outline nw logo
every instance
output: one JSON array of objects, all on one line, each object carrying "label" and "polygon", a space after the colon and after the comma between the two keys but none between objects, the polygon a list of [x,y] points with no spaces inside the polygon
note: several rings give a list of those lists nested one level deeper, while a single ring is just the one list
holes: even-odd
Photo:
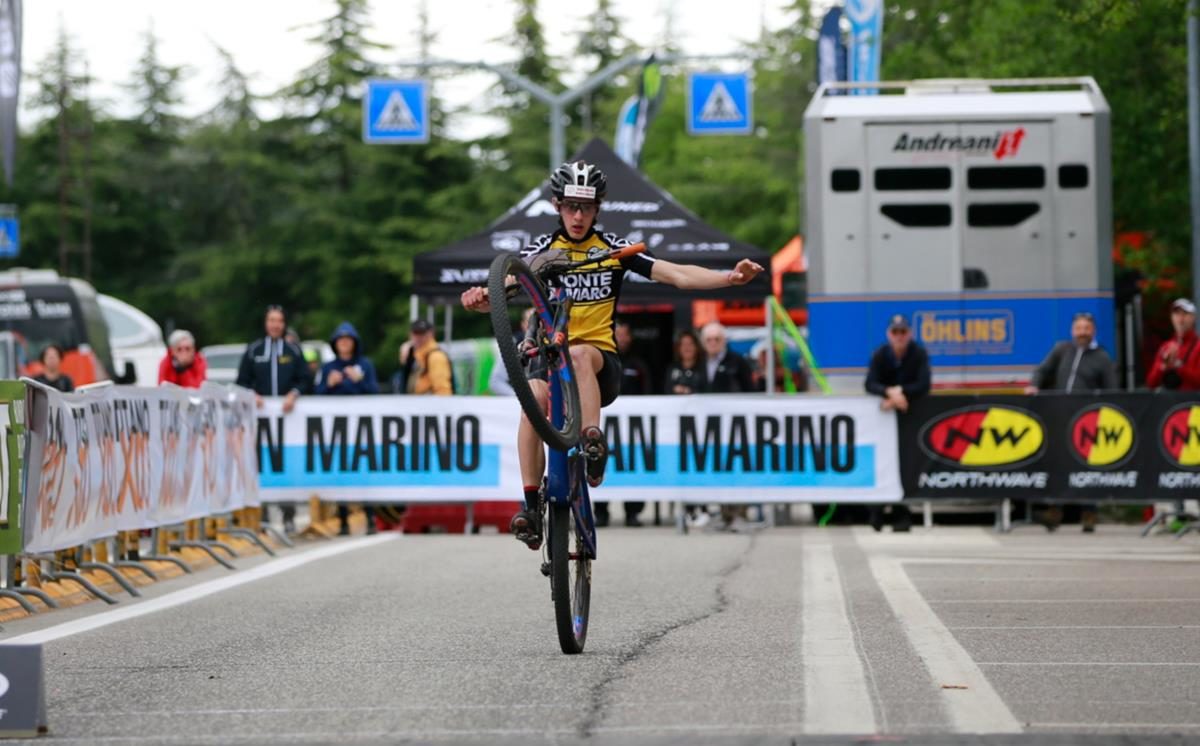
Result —
[{"label": "nw logo", "polygon": [[1200,406],[1189,403],[1178,406],[1171,410],[1165,418],[1160,429],[1160,444],[1167,459],[1179,467],[1189,469],[1200,469]]},{"label": "nw logo", "polygon": [[1034,459],[1041,454],[1045,441],[1043,424],[1032,413],[1004,406],[979,405],[950,412],[928,423],[921,433],[920,442],[923,449],[934,459],[954,466],[972,468],[1014,467]]},{"label": "nw logo", "polygon": [[1071,451],[1080,462],[1089,467],[1112,467],[1122,463],[1133,453],[1135,441],[1135,429],[1127,414],[1112,405],[1099,404],[1090,406],[1075,416],[1070,426]]}]

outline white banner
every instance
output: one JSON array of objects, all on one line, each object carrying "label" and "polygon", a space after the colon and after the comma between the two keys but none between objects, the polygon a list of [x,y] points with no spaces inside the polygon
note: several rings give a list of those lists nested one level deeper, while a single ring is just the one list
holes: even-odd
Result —
[{"label": "white banner", "polygon": [[169,386],[158,389],[112,386],[67,395],[46,387],[28,385],[26,399],[29,417],[23,548],[31,553],[53,551],[112,536],[117,531],[143,529],[229,511],[258,502],[257,481],[251,477],[254,454],[251,427],[255,398],[251,391],[209,385],[199,391]]},{"label": "white banner", "polygon": [[[895,415],[880,411],[878,398],[739,395],[621,397],[601,418],[610,447],[605,483],[592,493],[593,499],[706,502],[883,502],[901,499]],[[520,407],[513,398],[375,396],[367,397],[304,397],[291,415],[283,416],[276,400],[260,411],[257,436],[263,501],[284,501],[316,497],[331,501],[421,502],[517,500],[522,491],[515,441]]]}]

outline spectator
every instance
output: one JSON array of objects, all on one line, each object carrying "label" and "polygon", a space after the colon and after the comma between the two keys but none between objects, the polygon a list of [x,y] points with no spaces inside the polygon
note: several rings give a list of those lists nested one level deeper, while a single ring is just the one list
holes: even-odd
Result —
[{"label": "spectator", "polygon": [[652,390],[649,368],[643,360],[633,352],[633,336],[629,323],[624,321],[618,321],[614,328],[614,338],[622,364],[622,375],[620,389],[620,395],[649,395]]},{"label": "spectator", "polygon": [[701,340],[706,354],[704,388],[705,393],[738,393],[755,391],[753,373],[749,364],[741,355],[728,349],[725,328],[718,322],[707,323],[701,330]]},{"label": "spectator", "polygon": [[1154,358],[1154,362],[1145,382],[1149,388],[1188,391],[1200,391],[1200,341],[1195,330],[1196,320],[1196,305],[1188,298],[1179,298],[1171,306],[1171,320],[1175,334],[1173,338],[1162,344]]},{"label": "spectator", "polygon": [[[349,395],[378,394],[379,390],[375,370],[370,360],[360,353],[361,340],[354,326],[348,321],[338,325],[329,341],[336,354],[335,359],[323,365],[319,373],[316,393],[320,395]],[[340,501],[337,505],[337,512],[340,524],[339,535],[349,535],[349,505]],[[376,533],[373,506],[363,505],[366,518],[366,534]]]},{"label": "spectator", "polygon": [[67,394],[74,390],[74,384],[71,378],[61,371],[63,352],[61,347],[53,343],[45,346],[40,353],[40,359],[43,369],[33,380]]},{"label": "spectator", "polygon": [[[755,392],[752,367],[740,354],[728,349],[726,330],[719,322],[712,321],[701,328],[701,340],[705,354],[705,374],[702,388],[704,393],[732,393]],[[721,506],[721,528],[736,531],[744,527],[747,522],[747,505],[726,504]]]},{"label": "spectator", "polygon": [[1117,389],[1115,366],[1107,353],[1095,340],[1096,327],[1093,315],[1087,312],[1081,312],[1074,315],[1071,331],[1072,339],[1059,342],[1035,370],[1030,385],[1025,388],[1026,394],[1034,394],[1042,390],[1057,390],[1069,393],[1078,393]]},{"label": "spectator", "polygon": [[203,356],[197,351],[194,337],[190,332],[180,329],[171,333],[168,338],[168,352],[159,365],[158,384],[166,382],[187,388],[199,388],[206,379],[207,371],[207,363]]},{"label": "spectator", "polygon": [[318,378],[322,365],[319,351],[316,349],[302,347],[303,356],[310,375],[315,384]]},{"label": "spectator", "polygon": [[699,339],[693,330],[685,330],[678,335],[675,344],[673,361],[667,372],[666,379],[665,393],[682,395],[700,393],[704,391],[705,373],[704,361]]},{"label": "spectator", "polygon": [[[651,381],[648,367],[644,361],[632,352],[633,338],[629,322],[619,321],[614,326],[614,339],[622,370],[619,391],[620,395],[646,395],[651,393]],[[645,509],[645,501],[624,501],[624,525],[628,527],[641,527],[640,513]],[[607,501],[596,501],[594,505],[596,523],[600,526],[607,526],[610,521]]]},{"label": "spectator", "polygon": [[[507,369],[497,355],[489,377],[489,391],[496,395],[513,396],[514,392],[509,379]],[[514,341],[519,346],[524,340],[527,329],[534,312],[534,308],[530,307],[523,312],[518,327],[514,332]]]},{"label": "spectator", "polygon": [[[893,410],[902,415],[908,411],[911,402],[927,394],[931,386],[931,371],[927,351],[913,340],[907,319],[898,313],[891,318],[887,332],[887,341],[872,354],[864,387],[867,392],[882,397],[881,408],[886,411]],[[900,502],[892,506],[893,530],[899,532],[911,531],[912,520],[909,508]],[[884,519],[884,505],[868,505],[869,523],[875,531],[882,531]]]},{"label": "spectator", "polygon": [[[1031,383],[1025,390],[1029,395],[1045,390],[1052,390],[1080,394],[1117,388],[1115,365],[1107,353],[1095,340],[1096,325],[1093,314],[1079,311],[1073,318],[1071,330],[1072,339],[1058,342],[1034,372]],[[1062,508],[1053,505],[1039,512],[1035,519],[1049,531],[1055,531],[1063,520]],[[1083,533],[1093,532],[1097,521],[1097,506],[1093,504],[1081,505],[1081,521]]]},{"label": "spectator", "polygon": [[[669,395],[686,395],[702,393],[704,389],[704,360],[699,339],[695,332],[689,329],[679,333],[676,338],[673,360],[666,374],[665,393]],[[707,511],[696,505],[685,505],[686,514],[685,519],[691,527],[702,528],[709,524],[710,517]]]},{"label": "spectator", "polygon": [[418,319],[410,326],[410,344],[401,350],[401,357],[406,393],[426,395],[451,395],[453,391],[453,372],[449,356],[437,343],[432,325],[426,321]]},{"label": "spectator", "polygon": [[[311,388],[311,380],[300,346],[284,340],[286,315],[282,306],[272,305],[267,308],[264,321],[266,336],[248,344],[239,366],[237,385],[254,390],[257,395],[257,403],[261,407],[264,396],[283,396],[283,414],[290,414],[299,396]],[[285,531],[294,532],[295,504],[280,503],[280,507]]]}]

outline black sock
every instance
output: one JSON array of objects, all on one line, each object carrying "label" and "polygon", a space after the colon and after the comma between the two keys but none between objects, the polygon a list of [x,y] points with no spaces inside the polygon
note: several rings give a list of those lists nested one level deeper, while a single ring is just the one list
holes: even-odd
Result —
[{"label": "black sock", "polygon": [[526,509],[535,509],[538,503],[540,488],[539,486],[524,486],[524,504]]}]

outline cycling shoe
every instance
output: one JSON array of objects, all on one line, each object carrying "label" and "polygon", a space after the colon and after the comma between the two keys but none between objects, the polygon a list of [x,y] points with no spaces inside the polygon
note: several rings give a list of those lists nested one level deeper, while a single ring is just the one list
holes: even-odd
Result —
[{"label": "cycling shoe", "polygon": [[533,551],[541,548],[542,538],[541,516],[533,512],[522,510],[513,516],[510,522],[510,531],[516,539],[525,544]]}]

